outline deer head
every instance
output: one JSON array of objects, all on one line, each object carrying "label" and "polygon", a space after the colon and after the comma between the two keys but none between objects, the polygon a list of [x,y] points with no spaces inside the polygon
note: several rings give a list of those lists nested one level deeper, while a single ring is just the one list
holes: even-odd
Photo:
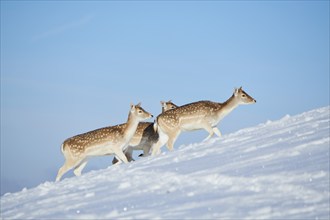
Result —
[{"label": "deer head", "polygon": [[132,115],[138,119],[140,121],[142,121],[150,118],[154,116],[153,115],[146,111],[141,107],[141,103],[136,104],[138,105],[131,104],[130,113],[130,115]]},{"label": "deer head", "polygon": [[170,101],[172,100],[170,100],[166,102],[164,101],[162,101],[160,102],[162,107],[162,112],[166,112],[165,111],[173,109],[179,107]]},{"label": "deer head", "polygon": [[235,98],[238,102],[238,104],[252,104],[256,103],[256,100],[246,93],[242,88],[241,86],[239,89],[235,88],[234,92],[234,96]]}]

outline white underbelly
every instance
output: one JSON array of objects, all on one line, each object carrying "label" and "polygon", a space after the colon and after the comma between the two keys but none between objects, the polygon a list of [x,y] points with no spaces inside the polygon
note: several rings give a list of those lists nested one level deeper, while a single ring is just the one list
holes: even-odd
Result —
[{"label": "white underbelly", "polygon": [[114,153],[113,147],[115,146],[112,144],[102,144],[98,145],[89,147],[86,151],[86,154],[89,156],[100,156],[112,154]]},{"label": "white underbelly", "polygon": [[181,130],[184,131],[189,131],[202,129],[202,127],[201,123],[195,122],[197,123],[186,123],[181,125]]},{"label": "white underbelly", "polygon": [[95,149],[91,150],[89,150],[87,154],[87,156],[99,156],[110,155],[114,154],[113,150],[96,149]]},{"label": "white underbelly", "polygon": [[202,118],[196,118],[192,120],[183,120],[181,121],[181,125],[180,127],[182,131],[189,131],[203,129],[205,126],[206,123],[212,127],[216,127],[219,122],[219,120],[214,120],[216,119],[208,117],[204,117]]}]

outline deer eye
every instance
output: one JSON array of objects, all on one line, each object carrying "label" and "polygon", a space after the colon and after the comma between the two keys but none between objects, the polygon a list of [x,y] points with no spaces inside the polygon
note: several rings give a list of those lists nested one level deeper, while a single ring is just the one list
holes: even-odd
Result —
[{"label": "deer eye", "polygon": [[142,113],[142,110],[139,110],[138,113]]},{"label": "deer eye", "polygon": [[242,97],[245,98],[247,96],[244,94],[242,94]]}]

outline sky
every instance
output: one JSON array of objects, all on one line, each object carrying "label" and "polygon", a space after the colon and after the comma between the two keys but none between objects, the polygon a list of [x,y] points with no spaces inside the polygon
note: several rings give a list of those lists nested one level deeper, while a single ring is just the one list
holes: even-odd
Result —
[{"label": "sky", "polygon": [[[170,100],[179,105],[201,100],[224,102],[231,96],[235,87],[241,87],[258,102],[254,105],[240,106],[220,122],[218,126],[223,135],[268,121],[329,105],[329,1],[99,1],[1,1],[1,194],[19,191],[25,187],[30,188],[46,181],[54,181],[58,169],[65,162],[59,147],[66,138],[102,127],[124,123],[127,119],[130,103],[142,102],[143,108],[156,116],[161,112],[160,101]],[[174,146],[202,141],[208,134],[204,131],[182,133]],[[83,172],[105,168],[111,164],[112,156],[92,158]],[[73,176],[71,172],[63,177]]]}]

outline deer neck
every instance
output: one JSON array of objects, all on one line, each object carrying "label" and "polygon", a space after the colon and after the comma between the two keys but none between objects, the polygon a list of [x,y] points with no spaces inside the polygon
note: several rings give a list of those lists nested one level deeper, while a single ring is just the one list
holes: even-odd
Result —
[{"label": "deer neck", "polygon": [[129,114],[128,119],[126,124],[126,128],[124,134],[125,139],[130,140],[133,136],[135,133],[139,123],[139,120],[130,113]]},{"label": "deer neck", "polygon": [[221,106],[220,110],[219,111],[219,115],[221,119],[227,115],[237,107],[238,107],[239,104],[234,95],[233,95],[225,102],[220,104]]}]

